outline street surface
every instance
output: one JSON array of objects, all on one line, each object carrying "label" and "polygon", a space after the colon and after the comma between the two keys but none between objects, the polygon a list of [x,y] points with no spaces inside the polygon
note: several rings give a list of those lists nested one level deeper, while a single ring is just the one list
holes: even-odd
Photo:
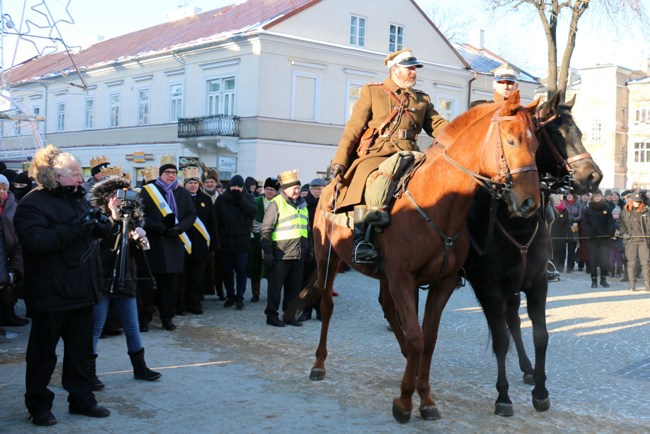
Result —
[{"label": "street surface", "polygon": [[[62,346],[58,350],[59,362],[50,387],[56,394],[53,411],[60,422],[55,427],[38,429],[54,433],[80,432],[107,433],[292,433],[296,432],[345,433],[398,433],[437,432],[466,433],[650,433],[650,292],[631,292],[619,278],[610,278],[611,288],[591,289],[589,275],[575,271],[550,284],[547,315],[550,338],[547,362],[547,386],[552,404],[549,412],[537,413],[531,405],[531,387],[523,383],[513,345],[507,360],[511,394],[515,415],[509,419],[494,415],[496,365],[485,320],[469,285],[454,292],[444,313],[432,368],[431,385],[443,419],[436,421],[422,421],[417,410],[419,401],[416,393],[411,421],[401,426],[391,416],[392,399],[397,396],[405,363],[392,332],[388,332],[377,300],[378,283],[353,271],[338,276],[335,286],[338,292],[330,334],[326,380],[316,383],[308,380],[320,331],[320,321],[306,321],[303,327],[276,328],[265,325],[265,282],[260,303],[247,302],[244,311],[226,308],[211,295],[204,302],[205,314],[176,317],[177,331],[165,332],[156,318],[143,338],[148,365],[164,374],[160,382],[134,381],[123,335],[100,340],[97,371],[107,388],[97,394],[99,402],[113,412],[107,420],[67,414],[67,395],[60,385]],[[29,422],[24,404],[24,355],[30,326],[6,328],[11,339],[0,346],[0,425],[5,433],[31,433],[37,428]],[[523,330],[529,355],[534,355],[530,325],[525,314],[525,299],[522,303]],[[17,312],[25,314],[22,301]],[[421,292],[421,306],[426,295]]]}]

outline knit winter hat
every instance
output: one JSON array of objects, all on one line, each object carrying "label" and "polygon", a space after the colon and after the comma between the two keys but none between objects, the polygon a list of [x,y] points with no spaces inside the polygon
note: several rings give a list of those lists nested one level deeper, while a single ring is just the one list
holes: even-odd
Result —
[{"label": "knit winter hat", "polygon": [[244,188],[244,180],[242,176],[240,175],[236,175],[231,178],[231,179],[228,185],[229,187],[233,187],[233,186],[237,187]]}]

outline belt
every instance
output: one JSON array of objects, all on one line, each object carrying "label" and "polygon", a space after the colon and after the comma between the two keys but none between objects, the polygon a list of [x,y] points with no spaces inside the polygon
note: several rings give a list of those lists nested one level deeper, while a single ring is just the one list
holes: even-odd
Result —
[{"label": "belt", "polygon": [[380,136],[382,137],[389,138],[393,137],[399,139],[403,139],[414,140],[418,138],[418,134],[413,131],[405,129],[398,129],[392,134],[384,134]]}]

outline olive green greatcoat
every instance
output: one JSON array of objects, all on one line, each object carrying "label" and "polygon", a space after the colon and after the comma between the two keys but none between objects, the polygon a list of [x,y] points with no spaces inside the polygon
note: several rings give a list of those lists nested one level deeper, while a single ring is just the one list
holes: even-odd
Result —
[{"label": "olive green greatcoat", "polygon": [[[387,158],[402,150],[418,150],[417,139],[398,139],[397,130],[403,129],[418,134],[423,130],[434,138],[439,135],[448,123],[434,108],[430,98],[426,93],[415,89],[401,89],[388,77],[382,84],[395,93],[400,100],[407,94],[405,107],[412,115],[414,122],[404,113],[398,113],[379,135],[367,155],[357,158],[356,151],[360,139],[367,127],[378,129],[390,115],[395,105],[394,101],[379,83],[368,83],[361,88],[360,97],[354,107],[350,118],[345,128],[332,163],[344,165],[347,169],[339,189],[339,196],[337,202],[337,209],[350,207],[364,202],[363,196],[367,177]],[[322,193],[330,199],[332,191]],[[395,133],[390,137],[383,137],[391,132]],[[333,188],[331,183],[327,189]]]}]

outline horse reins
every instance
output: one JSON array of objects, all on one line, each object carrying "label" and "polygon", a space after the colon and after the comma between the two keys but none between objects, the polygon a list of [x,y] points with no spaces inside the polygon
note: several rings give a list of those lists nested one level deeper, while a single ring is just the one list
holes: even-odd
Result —
[{"label": "horse reins", "polygon": [[521,288],[525,275],[527,264],[527,254],[530,246],[534,240],[537,234],[539,227],[539,218],[538,218],[535,229],[527,243],[522,245],[515,238],[509,234],[501,224],[497,218],[496,223],[501,231],[506,237],[519,251],[521,255],[522,259],[523,270],[518,288]]}]

